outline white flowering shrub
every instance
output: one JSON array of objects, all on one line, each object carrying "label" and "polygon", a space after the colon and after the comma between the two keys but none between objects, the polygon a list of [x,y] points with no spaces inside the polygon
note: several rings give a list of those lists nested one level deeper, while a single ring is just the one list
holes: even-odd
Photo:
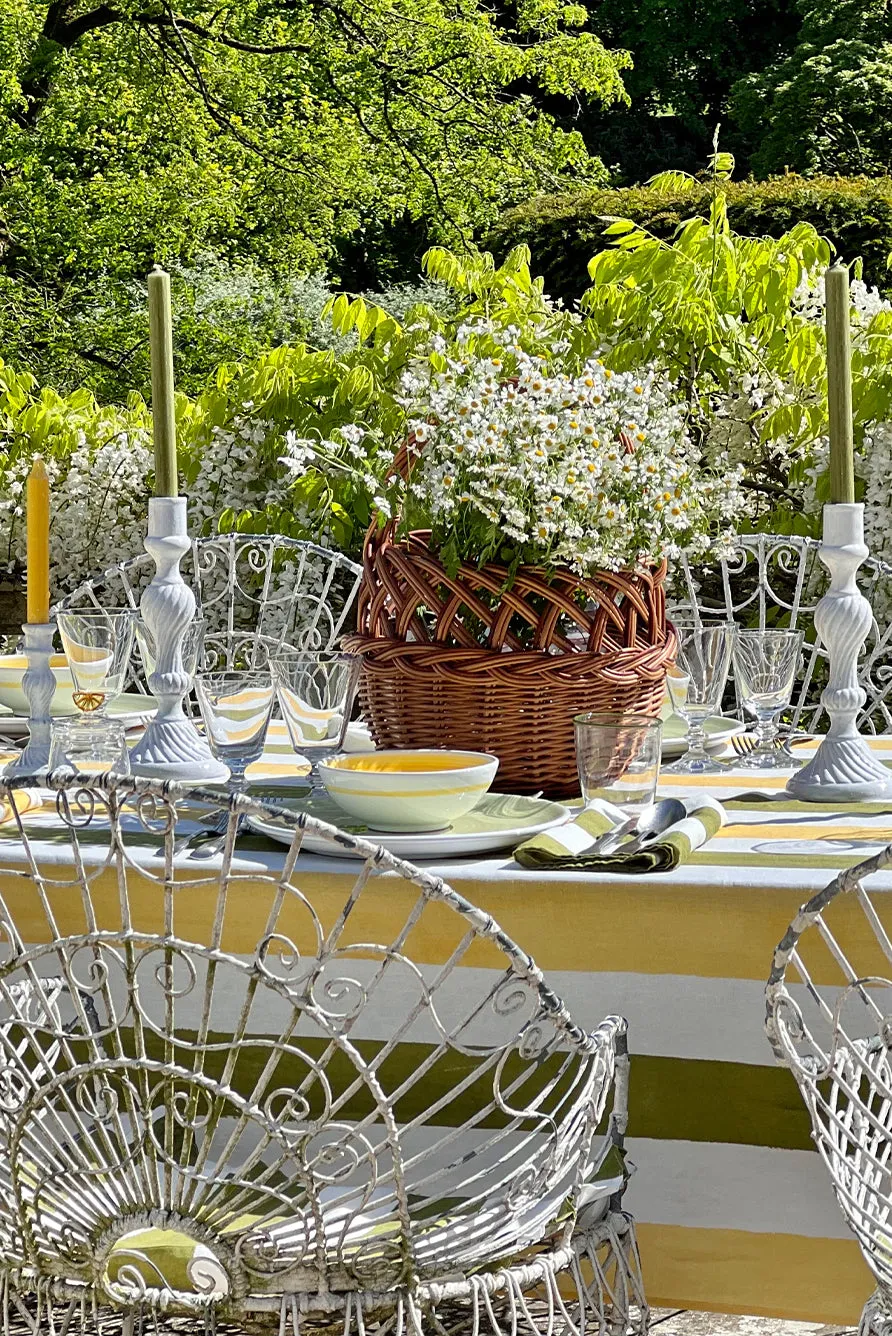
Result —
[{"label": "white flowering shrub", "polygon": [[0,567],[9,573],[23,570],[26,561],[25,489],[34,454],[44,454],[52,491],[51,574],[54,597],[62,595],[90,573],[142,550],[153,464],[149,413],[141,402],[124,409],[98,406],[89,394],[81,391],[65,399],[46,389],[40,393],[32,377],[0,364]]}]

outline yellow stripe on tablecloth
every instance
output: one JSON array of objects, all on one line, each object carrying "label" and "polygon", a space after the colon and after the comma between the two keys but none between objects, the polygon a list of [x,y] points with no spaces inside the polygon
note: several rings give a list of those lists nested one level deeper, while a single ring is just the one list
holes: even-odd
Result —
[{"label": "yellow stripe on tablecloth", "polygon": [[660,788],[674,786],[692,788],[740,790],[745,788],[769,791],[779,791],[784,789],[791,772],[785,771],[770,775],[764,772],[737,770],[699,776],[662,770],[659,779]]},{"label": "yellow stripe on tablecloth", "polygon": [[[851,818],[847,824],[830,824],[810,825],[804,820],[800,823],[788,819],[782,824],[769,824],[738,822],[725,825],[717,836],[710,841],[709,847],[714,850],[723,840],[756,838],[769,841],[809,840],[817,842],[815,853],[821,853],[820,843],[829,840],[851,840],[853,836],[869,837],[873,844],[892,840],[892,826],[869,825],[863,816]],[[855,861],[857,849],[841,851],[848,861]],[[785,815],[783,807],[778,806],[777,816]],[[796,866],[796,856],[785,855]],[[741,855],[741,863],[745,865],[746,853]],[[882,814],[888,815],[888,809]]]},{"label": "yellow stripe on tablecloth", "polygon": [[261,760],[250,765],[246,771],[249,782],[261,779],[282,776],[305,776],[309,773],[310,767],[308,763],[300,762],[293,755],[291,760],[276,761],[264,756]]},{"label": "yellow stripe on tablecloth", "polygon": [[875,1286],[855,1240],[831,1240],[794,1235],[690,1228],[642,1223],[637,1226],[647,1296],[652,1306],[782,1317],[789,1319],[856,1327],[863,1305]]},{"label": "yellow stripe on tablecloth", "polygon": [[[519,871],[517,877],[495,882],[455,877],[452,884],[482,909],[491,913],[513,940],[531,949],[541,969],[589,972],[605,969],[619,972],[765,980],[776,945],[805,897],[802,892],[771,885],[726,889],[631,878],[615,883],[557,880],[537,881]],[[421,892],[399,879],[382,876],[371,882],[351,912],[343,942],[393,941]],[[276,881],[251,874],[232,882],[227,907],[223,949],[242,955],[252,952]],[[175,898],[175,932],[187,940],[204,942],[213,921],[218,892],[213,874],[177,877],[183,888]],[[409,953],[421,964],[444,964],[462,933],[462,920],[444,904],[429,904],[411,934]],[[885,972],[888,966],[856,900],[839,902],[834,909],[834,927],[839,941],[865,974]],[[333,926],[355,881],[355,874],[298,871],[295,884],[311,899],[325,929]],[[0,868],[0,889],[25,940],[46,940],[46,931],[29,878],[4,876]],[[83,908],[73,869],[47,869],[47,875],[72,878],[52,887],[50,897],[61,934],[83,932]],[[136,926],[142,931],[162,932],[162,893],[153,878],[140,879],[132,868],[128,876]],[[99,921],[112,927],[120,922],[115,874],[103,873],[91,882]],[[307,914],[296,901],[284,913],[278,928],[293,936],[303,951],[312,951]],[[498,969],[505,959],[491,943],[477,940],[463,958],[464,965]],[[814,976],[818,983],[838,983],[838,970],[829,957],[816,960]]]}]

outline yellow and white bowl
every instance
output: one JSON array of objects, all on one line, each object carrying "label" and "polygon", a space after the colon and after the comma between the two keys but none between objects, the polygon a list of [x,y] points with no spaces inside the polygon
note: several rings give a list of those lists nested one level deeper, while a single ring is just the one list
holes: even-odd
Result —
[{"label": "yellow and white bowl", "polygon": [[444,829],[460,816],[472,810],[489,790],[499,765],[498,758],[488,754],[465,751],[389,749],[372,753],[342,755],[318,764],[319,775],[330,797],[347,813],[373,829],[400,832]]},{"label": "yellow and white bowl", "polygon": [[[0,703],[10,709],[16,716],[28,715],[28,702],[21,682],[27,667],[27,660],[24,655],[0,655]],[[60,653],[51,656],[49,663],[56,679],[56,690],[51,703],[51,713],[54,717],[78,714],[73,698],[74,686],[66,657]]]}]

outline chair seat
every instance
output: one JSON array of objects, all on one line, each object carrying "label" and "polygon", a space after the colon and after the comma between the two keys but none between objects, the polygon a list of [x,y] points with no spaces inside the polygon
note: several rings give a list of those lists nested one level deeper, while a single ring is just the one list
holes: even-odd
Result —
[{"label": "chair seat", "polygon": [[[516,1213],[503,1204],[463,1211],[445,1206],[438,1218],[435,1206],[427,1202],[430,1223],[417,1223],[417,1253],[421,1274],[432,1280],[458,1271],[457,1258],[482,1246],[487,1258],[505,1259],[553,1236],[575,1213],[568,1200],[561,1211],[546,1220],[543,1229],[539,1210]],[[365,1251],[367,1263],[379,1271],[390,1243],[398,1239],[400,1228],[394,1195],[385,1189],[374,1190],[361,1210],[344,1206],[345,1193],[337,1188],[323,1189],[320,1201],[326,1256],[334,1268],[339,1261],[351,1264]],[[196,1287],[190,1271],[197,1264],[214,1261],[214,1252],[207,1246],[174,1229],[147,1228],[123,1236],[111,1250],[109,1277],[118,1282],[122,1268],[132,1262],[148,1286],[164,1283],[172,1289],[187,1293]],[[302,1255],[315,1248],[315,1224],[302,1216],[265,1224],[261,1232],[267,1254],[277,1253],[271,1274],[289,1270],[297,1280]],[[611,1196],[623,1186],[622,1173],[597,1180],[583,1189],[587,1230],[606,1217]],[[257,1217],[245,1216],[233,1222],[231,1234],[249,1243]],[[315,1272],[307,1271],[308,1288],[315,1288]],[[295,1285],[289,1276],[289,1289]]]}]

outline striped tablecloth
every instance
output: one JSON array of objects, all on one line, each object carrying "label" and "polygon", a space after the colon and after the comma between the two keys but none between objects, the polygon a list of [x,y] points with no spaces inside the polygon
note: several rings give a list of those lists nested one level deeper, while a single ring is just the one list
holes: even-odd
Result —
[{"label": "striped tablecloth", "polygon": [[[566,871],[546,874],[523,871],[508,854],[427,865],[496,918],[518,943],[533,954],[580,1024],[594,1026],[609,1011],[628,1016],[633,1053],[629,1152],[638,1167],[627,1201],[637,1217],[649,1298],[654,1304],[854,1323],[871,1288],[870,1276],[836,1206],[827,1176],[811,1144],[809,1123],[790,1074],[776,1067],[763,1032],[763,987],[774,948],[800,904],[841,869],[892,841],[892,803],[856,813],[777,798],[786,780],[737,769],[699,780],[665,774],[661,789],[666,795],[704,787],[727,804],[728,823],[719,835],[675,872],[636,877]],[[301,890],[331,907],[345,896],[357,869],[348,861],[302,855],[297,870]],[[397,883],[385,894],[386,878],[374,907],[375,940],[386,941],[407,911],[405,893]],[[278,726],[255,777],[288,781],[296,766]],[[244,857],[268,866],[283,852],[254,838]],[[425,965],[439,965],[448,945],[431,936],[424,943]],[[892,875],[875,881],[881,913]],[[892,762],[892,737],[873,744]],[[766,792],[762,802],[738,796],[756,789]]]}]

